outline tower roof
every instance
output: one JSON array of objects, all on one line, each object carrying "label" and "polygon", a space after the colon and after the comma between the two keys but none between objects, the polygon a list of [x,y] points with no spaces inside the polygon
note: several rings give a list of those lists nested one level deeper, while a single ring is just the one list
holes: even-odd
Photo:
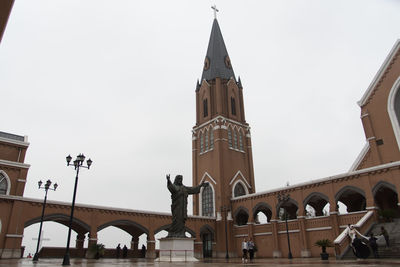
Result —
[{"label": "tower roof", "polygon": [[217,77],[226,79],[235,78],[234,72],[231,63],[222,35],[217,19],[214,19],[208,46],[206,57],[204,62],[204,66],[201,80],[205,79],[208,80],[214,79]]}]

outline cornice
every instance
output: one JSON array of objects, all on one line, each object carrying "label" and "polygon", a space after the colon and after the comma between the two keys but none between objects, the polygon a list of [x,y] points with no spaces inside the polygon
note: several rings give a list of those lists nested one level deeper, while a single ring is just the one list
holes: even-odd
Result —
[{"label": "cornice", "polygon": [[28,169],[30,168],[30,165],[28,164],[11,161],[5,160],[0,159],[0,165],[3,165],[13,167]]},{"label": "cornice", "polygon": [[[171,213],[150,211],[142,210],[127,209],[96,205],[76,203],[75,206],[78,210],[81,209],[91,210],[95,209],[101,212],[118,212],[131,213],[129,214],[135,213],[139,215],[147,216],[150,215],[167,217],[171,217]],[[35,204],[42,205],[43,201],[42,199],[29,198],[25,197],[16,196],[8,195],[0,195],[0,199],[17,201],[28,202]],[[67,202],[50,200],[47,200],[47,205],[58,205],[71,207],[71,203]],[[193,215],[189,215],[188,218],[191,219],[204,219],[210,221],[215,221],[216,217],[210,217]]]},{"label": "cornice", "polygon": [[240,201],[251,198],[256,198],[261,197],[265,195],[276,193],[282,191],[293,191],[299,188],[305,187],[309,187],[315,185],[338,181],[338,180],[347,178],[349,179],[352,177],[358,177],[363,174],[373,173],[382,171],[386,169],[400,166],[400,161],[393,162],[384,164],[376,166],[355,171],[340,174],[333,176],[328,177],[314,180],[307,182],[296,184],[291,186],[281,187],[276,189],[259,192],[242,196],[236,197],[231,198],[231,201]]},{"label": "cornice", "polygon": [[0,142],[2,142],[16,145],[26,147],[28,147],[30,143],[29,142],[25,142],[12,139],[1,137],[0,138]]}]

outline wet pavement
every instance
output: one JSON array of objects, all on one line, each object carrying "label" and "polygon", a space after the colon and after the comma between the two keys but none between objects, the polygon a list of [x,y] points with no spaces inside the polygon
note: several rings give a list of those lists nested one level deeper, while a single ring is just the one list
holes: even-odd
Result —
[{"label": "wet pavement", "polygon": [[[324,261],[316,258],[302,259],[257,259],[255,262],[246,264],[242,263],[240,259],[231,259],[227,261],[224,259],[218,259],[195,262],[196,263],[188,262],[176,262],[172,263],[168,262],[156,262],[152,260],[138,259],[101,259],[97,260],[87,259],[71,259],[71,267],[136,267],[144,267],[151,266],[158,267],[187,266],[191,267],[222,266],[270,266],[274,267],[297,266],[311,266],[316,267],[321,266],[328,267],[338,266],[342,267],[346,266],[350,266],[354,267],[367,265],[371,267],[376,266],[400,266],[400,259],[382,259],[378,260],[374,259],[360,260],[344,260],[336,261],[335,259]],[[62,259],[39,259],[38,263],[33,263],[31,259],[0,259],[0,267],[45,267],[62,266]]]}]

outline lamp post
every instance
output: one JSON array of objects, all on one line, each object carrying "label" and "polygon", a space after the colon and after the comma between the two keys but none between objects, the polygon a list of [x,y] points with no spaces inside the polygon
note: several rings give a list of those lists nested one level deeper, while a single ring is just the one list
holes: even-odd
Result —
[{"label": "lamp post", "polygon": [[[74,189],[72,204],[71,209],[71,213],[70,217],[68,235],[67,240],[66,251],[64,256],[62,265],[70,265],[69,244],[70,244],[71,230],[73,218],[75,203],[76,193],[78,181],[78,177],[80,168],[85,168],[89,169],[93,161],[89,158],[86,162],[87,166],[84,166],[85,157],[83,154],[79,154],[73,162],[74,167],[76,171],[76,175]],[[72,165],[70,163],[72,159],[73,158],[69,155],[66,157],[67,165],[68,166]]]},{"label": "lamp post", "polygon": [[40,189],[44,189],[45,191],[45,196],[44,198],[42,211],[40,224],[39,231],[38,240],[37,245],[36,252],[33,258],[33,261],[38,261],[39,257],[38,251],[39,253],[39,248],[41,236],[43,221],[44,214],[45,210],[46,200],[47,202],[47,196],[48,190],[52,190],[54,191],[56,190],[58,186],[56,182],[53,186],[53,188],[50,188],[51,184],[52,184],[51,180],[47,180],[46,184],[42,187],[43,182],[40,180],[38,183],[38,188]]},{"label": "lamp post", "polygon": [[283,207],[285,215],[286,232],[287,234],[288,249],[289,251],[288,255],[288,259],[293,259],[290,246],[290,240],[288,228],[287,217],[287,211],[285,205],[288,201],[290,199],[290,195],[288,194],[282,194],[282,196],[279,192],[277,198],[278,198],[278,202],[282,203],[281,207]]},{"label": "lamp post", "polygon": [[225,230],[225,243],[226,253],[225,258],[228,259],[229,259],[228,247],[227,228],[227,216],[229,209],[229,207],[227,206],[221,206],[221,211],[224,212],[224,216]]}]

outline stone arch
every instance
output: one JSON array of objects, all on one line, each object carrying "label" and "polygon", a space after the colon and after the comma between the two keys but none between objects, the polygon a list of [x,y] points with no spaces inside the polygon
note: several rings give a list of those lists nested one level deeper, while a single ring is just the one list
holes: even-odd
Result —
[{"label": "stone arch", "polygon": [[213,228],[207,224],[205,225],[203,225],[200,229],[200,238],[202,241],[203,258],[208,258],[212,257],[213,251],[213,242],[215,239],[215,232]]},{"label": "stone arch", "polygon": [[[0,183],[3,181],[1,180],[5,181],[6,185],[6,187],[4,191],[5,195],[9,195],[11,187],[11,181],[9,177],[5,171],[1,170],[0,171]],[[1,187],[0,189],[1,191]]]},{"label": "stone arch", "polygon": [[357,187],[353,186],[345,186],[339,190],[335,195],[335,199],[336,203],[341,202],[347,206],[347,212],[353,212],[358,211],[365,210],[366,206],[366,201],[365,192],[361,189]]},{"label": "stone arch", "polygon": [[[48,214],[43,217],[43,221],[50,221],[59,223],[67,227],[69,227],[70,215],[62,214]],[[74,217],[73,218],[71,229],[78,233],[85,233],[90,232],[90,225]],[[36,217],[25,222],[24,227],[25,228],[33,224],[38,223],[40,222],[41,218],[42,217]]]},{"label": "stone arch", "polygon": [[[215,204],[215,191],[214,187],[211,182],[207,183],[209,184],[208,188],[210,188],[212,193],[212,202],[213,208],[212,217],[215,217],[215,211],[216,213]],[[199,212],[200,216],[205,216],[207,215],[203,215],[203,192],[205,189],[203,186],[200,190],[199,199]]]},{"label": "stone arch", "polygon": [[373,197],[374,195],[374,200],[376,204],[380,210],[394,210],[394,211],[398,210],[398,194],[395,185],[392,184],[385,181],[380,181],[373,187],[372,191]]},{"label": "stone arch", "polygon": [[303,200],[303,206],[305,209],[307,205],[311,206],[315,211],[315,216],[322,216],[324,215],[323,210],[327,203],[328,204],[329,203],[329,199],[326,195],[319,192],[314,192],[310,194]]},{"label": "stone arch", "polygon": [[[158,228],[154,231],[154,235],[155,235],[161,231],[165,230],[166,232],[170,228],[171,224],[166,224],[168,225],[164,225]],[[196,232],[186,226],[185,227],[185,232],[186,232],[190,233],[193,238],[197,237],[196,236]]]},{"label": "stone arch", "polygon": [[235,210],[234,215],[234,220],[235,224],[240,226],[241,225],[247,225],[247,224],[249,217],[249,213],[248,209],[242,206],[241,206]]},{"label": "stone arch", "polygon": [[400,77],[398,77],[391,89],[388,97],[387,110],[391,121],[392,127],[398,146],[399,150],[400,148],[400,89],[399,91],[400,85]]},{"label": "stone arch", "polygon": [[[291,198],[289,198],[285,203],[281,202],[280,201],[277,205],[277,214],[279,217],[281,208],[286,210],[287,214],[287,219],[291,220],[292,219],[297,219],[298,205],[297,201]],[[278,219],[283,219],[284,217],[280,218]]]},{"label": "stone arch", "polygon": [[[249,194],[248,189],[245,183],[240,179],[239,179],[233,184],[232,189],[232,195],[233,197],[237,197]],[[243,188],[244,194],[237,192],[242,192],[242,190],[237,187],[240,186]]]},{"label": "stone arch", "polygon": [[212,240],[214,240],[215,236],[215,231],[210,225],[207,224],[203,225],[200,229],[200,237],[202,237],[202,235],[208,233],[212,235]]},{"label": "stone arch", "polygon": [[272,209],[270,205],[265,202],[259,202],[254,207],[252,211],[253,213],[253,218],[254,222],[259,223],[258,219],[258,215],[260,212],[264,214],[267,218],[267,220],[269,223],[272,218]]},{"label": "stone arch", "polygon": [[115,220],[103,224],[97,227],[97,232],[98,232],[110,226],[113,226],[118,228],[128,233],[133,236],[139,236],[144,233],[148,235],[149,234],[149,230],[145,227],[133,221],[127,220]]}]

